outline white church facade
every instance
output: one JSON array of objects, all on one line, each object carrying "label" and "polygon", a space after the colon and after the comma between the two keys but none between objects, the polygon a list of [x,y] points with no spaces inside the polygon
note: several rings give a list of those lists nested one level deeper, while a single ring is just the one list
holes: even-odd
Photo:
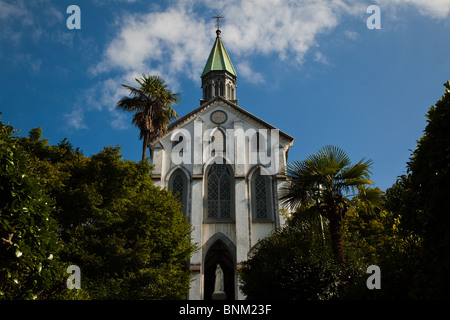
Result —
[{"label": "white church facade", "polygon": [[192,241],[198,244],[199,250],[193,254],[188,264],[192,274],[191,287],[187,298],[191,300],[212,300],[217,263],[223,270],[223,285],[227,300],[237,300],[246,298],[238,288],[238,277],[236,272],[252,251],[259,241],[284,224],[277,195],[279,187],[285,178],[281,173],[287,162],[289,148],[293,146],[294,138],[271,125],[240,107],[236,98],[237,74],[223,45],[218,28],[217,36],[201,77],[203,95],[199,107],[170,125],[165,135],[151,143],[151,157],[154,168],[152,177],[154,184],[169,189],[176,193],[183,206],[183,213],[192,225]]}]

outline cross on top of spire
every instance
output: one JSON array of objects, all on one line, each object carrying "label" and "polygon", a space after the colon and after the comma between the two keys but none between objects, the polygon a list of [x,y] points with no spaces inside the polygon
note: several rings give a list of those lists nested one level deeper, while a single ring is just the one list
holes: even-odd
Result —
[{"label": "cross on top of spire", "polygon": [[218,13],[217,12],[216,16],[212,17],[213,19],[217,19],[216,29],[217,27],[216,33],[219,38],[221,32],[220,29],[220,19],[224,19],[224,16],[222,16]]}]

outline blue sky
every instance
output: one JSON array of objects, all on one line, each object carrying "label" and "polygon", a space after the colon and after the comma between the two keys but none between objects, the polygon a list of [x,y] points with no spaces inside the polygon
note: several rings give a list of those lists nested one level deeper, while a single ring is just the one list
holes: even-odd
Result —
[{"label": "blue sky", "polygon": [[[10,123],[25,136],[32,127],[42,127],[44,137],[55,145],[65,137],[88,156],[97,153],[106,145],[120,145],[125,159],[140,161],[141,147],[137,129],[131,125],[131,116],[114,110],[115,103],[127,92],[120,87],[121,83],[134,85],[134,79],[143,73],[160,75],[167,81],[171,89],[182,94],[182,102],[175,107],[180,117],[198,107],[201,96],[200,75],[215,38],[215,22],[211,17],[220,11],[225,17],[222,29],[222,39],[238,74],[237,96],[240,106],[296,138],[288,160],[301,160],[329,143],[344,149],[355,163],[365,156],[374,160],[372,180],[383,190],[391,186],[399,175],[405,173],[406,163],[425,127],[427,110],[439,100],[444,91],[443,83],[450,79],[450,0],[372,0],[368,1],[346,0],[292,1],[264,0],[229,0],[225,1],[197,0],[146,1],[142,0],[26,0],[0,0],[0,108],[2,121]],[[81,8],[81,29],[69,30],[65,23],[70,16],[65,9],[73,4]],[[379,5],[381,12],[381,29],[367,29],[366,21],[371,15],[366,12],[368,5]]]}]

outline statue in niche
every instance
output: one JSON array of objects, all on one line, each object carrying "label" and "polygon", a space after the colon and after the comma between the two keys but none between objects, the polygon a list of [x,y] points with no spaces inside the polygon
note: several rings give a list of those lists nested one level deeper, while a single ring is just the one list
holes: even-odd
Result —
[{"label": "statue in niche", "polygon": [[214,293],[224,293],[224,276],[223,271],[220,266],[220,264],[217,264],[217,267],[215,273],[215,282]]}]

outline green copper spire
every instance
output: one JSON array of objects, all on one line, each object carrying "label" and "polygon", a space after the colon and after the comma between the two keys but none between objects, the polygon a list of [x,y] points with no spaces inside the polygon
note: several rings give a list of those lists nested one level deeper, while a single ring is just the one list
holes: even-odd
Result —
[{"label": "green copper spire", "polygon": [[237,75],[220,37],[221,32],[220,29],[220,19],[225,18],[217,14],[213,19],[217,19],[217,28],[216,32],[217,36],[214,44],[201,76],[202,82],[203,99],[200,100],[201,105],[213,98],[220,96],[237,105],[236,93],[237,83],[236,85]]},{"label": "green copper spire", "polygon": [[225,48],[220,37],[220,30],[216,30],[217,36],[215,42],[211,51],[209,57],[202,73],[202,77],[211,71],[226,71],[233,75],[233,76],[237,77],[237,75]]}]

